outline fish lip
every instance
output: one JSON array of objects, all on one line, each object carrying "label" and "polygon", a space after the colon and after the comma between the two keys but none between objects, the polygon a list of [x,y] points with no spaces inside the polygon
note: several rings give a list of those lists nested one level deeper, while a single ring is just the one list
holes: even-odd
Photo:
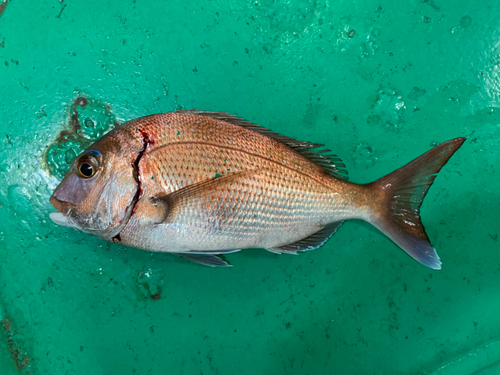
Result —
[{"label": "fish lip", "polygon": [[56,224],[65,227],[80,229],[71,219],[69,216],[67,216],[60,212],[53,212],[49,214],[50,219]]},{"label": "fish lip", "polygon": [[59,225],[63,225],[61,224],[64,223],[68,221],[66,216],[60,212],[53,212],[49,214],[50,219],[55,223]]},{"label": "fish lip", "polygon": [[54,208],[61,213],[66,216],[70,210],[70,209],[72,205],[68,202],[59,200],[53,195],[52,195],[49,200],[49,201]]},{"label": "fish lip", "polygon": [[49,214],[50,219],[56,224],[64,227],[68,227],[78,229],[80,228],[73,221],[69,215],[68,215],[73,205],[69,202],[58,200],[53,194],[48,201],[59,211],[57,212],[53,212]]}]

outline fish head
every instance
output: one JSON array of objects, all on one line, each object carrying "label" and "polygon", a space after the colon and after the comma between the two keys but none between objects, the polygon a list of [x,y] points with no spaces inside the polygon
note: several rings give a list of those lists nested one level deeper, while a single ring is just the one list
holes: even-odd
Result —
[{"label": "fish head", "polygon": [[49,201],[59,211],[50,214],[50,218],[57,224],[62,226],[71,227],[107,240],[112,240],[123,229],[131,215],[133,207],[138,200],[139,182],[137,174],[137,164],[144,149],[144,145],[138,140],[125,136],[117,131],[113,131],[97,141],[81,154],[76,157],[64,178],[53,193]]}]

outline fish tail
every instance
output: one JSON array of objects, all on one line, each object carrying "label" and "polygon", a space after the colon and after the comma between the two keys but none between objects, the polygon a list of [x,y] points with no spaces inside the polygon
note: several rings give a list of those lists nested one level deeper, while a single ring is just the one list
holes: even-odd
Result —
[{"label": "fish tail", "polygon": [[441,260],[430,242],[420,218],[420,209],[423,199],[438,173],[454,153],[458,150],[466,138],[457,138],[440,144],[404,166],[395,171],[368,185],[376,196],[381,198],[374,201],[378,201],[370,222],[385,234],[408,254],[420,263],[433,269],[441,269]]}]

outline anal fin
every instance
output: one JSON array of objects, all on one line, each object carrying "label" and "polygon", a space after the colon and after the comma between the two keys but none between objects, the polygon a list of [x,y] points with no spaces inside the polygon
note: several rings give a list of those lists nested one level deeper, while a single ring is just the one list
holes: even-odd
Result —
[{"label": "anal fin", "polygon": [[206,266],[213,267],[233,267],[229,263],[219,257],[219,256],[211,254],[200,254],[184,253],[179,254],[175,254],[183,258]]},{"label": "anal fin", "polygon": [[343,223],[343,221],[339,221],[327,225],[322,229],[315,233],[305,238],[290,244],[285,245],[277,247],[266,249],[271,252],[278,253],[296,254],[300,251],[307,251],[316,249],[322,246],[337,230]]}]

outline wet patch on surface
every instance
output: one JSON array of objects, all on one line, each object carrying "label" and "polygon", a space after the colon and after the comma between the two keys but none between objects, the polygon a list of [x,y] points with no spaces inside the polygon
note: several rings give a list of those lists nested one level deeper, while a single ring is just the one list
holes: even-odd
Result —
[{"label": "wet patch on surface", "polygon": [[400,130],[404,124],[403,115],[406,108],[405,103],[401,94],[391,88],[381,85],[377,92],[368,99],[371,103],[372,109],[372,113],[368,116],[367,121],[368,124],[373,124],[385,127],[387,130],[396,131]]},{"label": "wet patch on surface", "polygon": [[362,142],[355,147],[353,151],[354,157],[354,163],[357,168],[363,169],[367,169],[372,167],[378,160],[374,146],[366,142]]},{"label": "wet patch on surface", "polygon": [[163,274],[161,269],[149,269],[140,273],[137,277],[138,295],[140,299],[149,299],[158,300],[162,297],[163,285],[164,287]]},{"label": "wet patch on surface", "polygon": [[110,105],[97,100],[88,98],[80,95],[70,106],[68,123],[64,125],[64,129],[59,133],[52,144],[48,146],[44,154],[44,164],[50,172],[57,178],[62,179],[69,168],[74,158],[82,152],[96,140],[119,124],[111,110]]}]

